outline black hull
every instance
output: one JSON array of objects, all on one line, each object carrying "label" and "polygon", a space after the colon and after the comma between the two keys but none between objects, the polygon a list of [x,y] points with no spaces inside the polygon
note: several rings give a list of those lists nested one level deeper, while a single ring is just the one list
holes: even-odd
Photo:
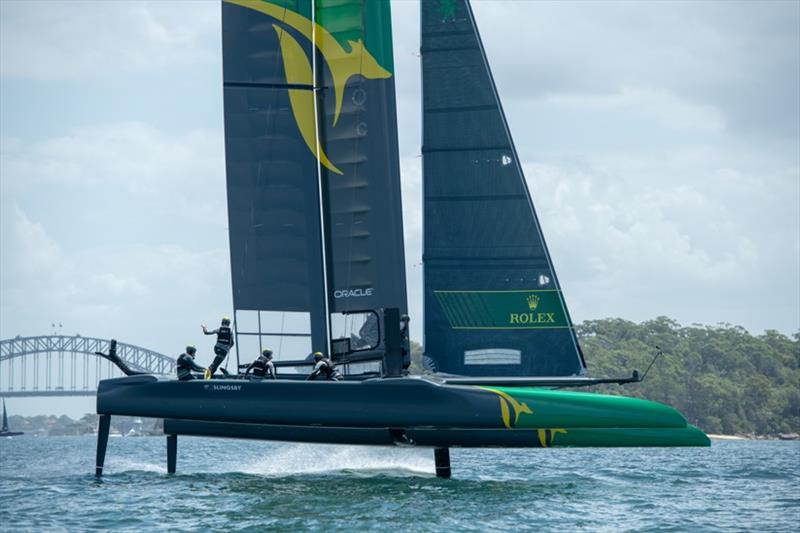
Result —
[{"label": "black hull", "polygon": [[294,442],[333,444],[384,446],[459,447],[541,447],[537,430],[527,429],[510,430],[506,429],[450,429],[418,428],[405,429],[395,428],[331,428],[307,426],[282,426],[251,424],[240,424],[167,419],[164,424],[164,434]]},{"label": "black hull", "polygon": [[152,376],[132,376],[100,381],[96,403],[99,420],[96,475],[102,475],[111,415],[163,418],[168,447],[168,472],[175,472],[178,435],[200,436],[336,444],[434,447],[438,476],[450,477],[448,447],[488,447],[547,448],[553,446],[597,447],[664,446],[708,446],[708,438],[672,408],[653,402],[631,398],[533,388],[490,388],[445,384],[424,378],[395,378],[334,382],[232,379],[180,381]]},{"label": "black hull", "polygon": [[281,426],[320,426],[328,428],[372,428],[445,427],[483,429],[504,429],[498,407],[498,398],[479,388],[443,385],[424,379],[405,378],[342,382],[276,380],[254,381],[230,379],[182,382],[148,376],[132,376],[101,381],[98,387],[97,414],[153,417],[157,418]]}]

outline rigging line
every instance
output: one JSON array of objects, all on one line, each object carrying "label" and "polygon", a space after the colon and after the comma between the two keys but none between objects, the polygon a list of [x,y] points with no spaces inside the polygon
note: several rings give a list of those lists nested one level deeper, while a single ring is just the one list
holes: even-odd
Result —
[{"label": "rigging line", "polygon": [[281,326],[280,332],[281,334],[279,338],[278,356],[282,358],[282,345],[284,337],[284,331],[285,315],[285,311],[282,311],[282,315]]},{"label": "rigging line", "polygon": [[649,365],[638,381],[643,381],[652,367],[656,361],[663,353],[662,349],[657,345],[654,347],[657,349],[657,353],[651,361]]}]

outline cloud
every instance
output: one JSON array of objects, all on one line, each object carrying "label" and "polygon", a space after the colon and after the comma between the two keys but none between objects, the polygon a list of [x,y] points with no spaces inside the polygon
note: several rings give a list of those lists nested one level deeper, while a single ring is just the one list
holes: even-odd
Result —
[{"label": "cloud", "polygon": [[777,327],[791,333],[800,322],[797,296],[800,292],[800,227],[798,167],[778,165],[767,156],[751,171],[751,154],[738,155],[708,148],[701,150],[664,152],[647,156],[622,154],[567,157],[563,155],[525,165],[526,174],[554,260],[576,320],[609,316],[622,316],[637,319],[667,314],[687,323],[726,321],[743,324],[756,330]]},{"label": "cloud", "polygon": [[185,67],[206,63],[214,64],[219,53],[219,31],[219,3],[206,1],[158,2],[37,1],[5,0],[0,3],[0,77],[46,81],[103,78],[122,72]]},{"label": "cloud", "polygon": [[169,350],[195,336],[199,317],[230,312],[230,271],[228,261],[222,132],[198,130],[172,135],[142,123],[121,123],[81,127],[56,137],[36,141],[2,138],[0,153],[0,334],[34,333],[54,319],[85,334],[114,336],[158,350]]},{"label": "cloud", "polygon": [[711,105],[698,104],[686,101],[668,91],[630,87],[622,87],[618,92],[598,94],[582,94],[562,93],[546,96],[543,104],[581,110],[626,111],[640,114],[647,118],[654,119],[661,126],[678,130],[693,131],[703,133],[719,133],[725,128],[725,117],[719,109]]},{"label": "cloud", "polygon": [[795,137],[799,136],[800,89],[800,3],[789,1],[764,3],[756,2],[635,3],[625,2],[474,2],[473,7],[496,80],[505,99],[536,100],[550,95],[575,94],[614,98],[628,88],[653,90],[667,94],[686,105],[717,109],[728,127],[742,133],[772,137]]},{"label": "cloud", "polygon": [[20,208],[14,208],[12,216],[3,219],[3,252],[0,261],[0,331],[4,337],[20,334],[40,334],[51,321],[63,322],[70,333],[119,338],[165,352],[177,350],[187,335],[197,337],[197,322],[201,316],[215,316],[230,305],[228,254],[224,247],[197,250],[175,245],[139,245],[125,244],[77,249],[63,247],[51,237],[42,224],[32,220]]},{"label": "cloud", "polygon": [[3,138],[0,144],[0,184],[5,195],[20,195],[33,190],[45,191],[50,187],[72,191],[82,190],[87,195],[98,188],[114,189],[114,193],[102,202],[122,198],[136,198],[137,211],[141,213],[157,210],[167,213],[179,212],[187,218],[217,221],[224,228],[225,197],[224,193],[224,150],[222,134],[216,131],[196,130],[176,135],[170,135],[149,125],[135,122],[84,126],[52,138],[26,142],[17,139]]}]

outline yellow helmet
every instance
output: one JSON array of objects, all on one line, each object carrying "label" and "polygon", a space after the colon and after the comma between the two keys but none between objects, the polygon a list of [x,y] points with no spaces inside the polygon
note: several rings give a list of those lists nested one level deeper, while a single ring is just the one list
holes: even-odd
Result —
[{"label": "yellow helmet", "polygon": [[324,357],[322,353],[318,351],[316,352],[314,352],[313,355],[314,359],[321,359]]}]

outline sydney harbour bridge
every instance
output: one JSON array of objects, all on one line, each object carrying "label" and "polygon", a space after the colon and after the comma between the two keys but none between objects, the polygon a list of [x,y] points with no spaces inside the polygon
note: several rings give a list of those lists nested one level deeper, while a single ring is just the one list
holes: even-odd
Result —
[{"label": "sydney harbour bridge", "polygon": [[[95,352],[108,353],[111,340],[80,336],[48,335],[50,336],[17,337],[0,341],[0,397],[92,396],[96,393],[99,380],[123,375],[117,367]],[[173,374],[176,359],[138,346],[117,342],[117,355],[133,369],[159,374]]]}]

